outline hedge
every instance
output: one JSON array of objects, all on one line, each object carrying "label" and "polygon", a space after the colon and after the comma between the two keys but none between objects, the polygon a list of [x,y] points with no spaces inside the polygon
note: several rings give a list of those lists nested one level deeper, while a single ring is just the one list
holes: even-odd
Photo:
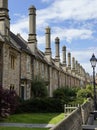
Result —
[{"label": "hedge", "polygon": [[26,113],[30,112],[28,113],[35,112],[63,112],[64,110],[64,101],[59,99],[51,98],[43,98],[45,99],[39,98],[34,99],[25,101],[19,105],[16,111],[16,113],[25,113],[28,112]]}]

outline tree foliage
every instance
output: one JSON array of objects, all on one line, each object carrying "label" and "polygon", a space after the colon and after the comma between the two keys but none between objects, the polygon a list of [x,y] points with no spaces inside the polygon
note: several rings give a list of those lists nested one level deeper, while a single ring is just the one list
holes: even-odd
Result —
[{"label": "tree foliage", "polygon": [[43,97],[47,97],[48,93],[47,91],[47,87],[45,81],[41,79],[35,79],[32,83],[32,85],[31,90],[34,97],[34,98],[38,97],[43,98]]},{"label": "tree foliage", "polygon": [[56,89],[53,93],[53,97],[59,99],[61,99],[65,101],[65,103],[67,103],[71,101],[76,98],[77,89],[74,88],[63,87]]},{"label": "tree foliage", "polygon": [[80,89],[77,93],[77,97],[86,98],[91,97],[92,99],[93,94],[92,96],[92,91],[90,89],[86,88],[84,89]]},{"label": "tree foliage", "polygon": [[53,93],[53,97],[59,99],[64,99],[65,97],[64,88],[60,88],[56,89]]}]

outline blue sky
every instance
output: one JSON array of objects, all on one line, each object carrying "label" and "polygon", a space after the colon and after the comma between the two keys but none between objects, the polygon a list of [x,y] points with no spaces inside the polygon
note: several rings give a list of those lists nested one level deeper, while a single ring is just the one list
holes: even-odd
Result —
[{"label": "blue sky", "polygon": [[55,44],[54,42],[56,37],[60,37],[60,55],[62,60],[62,47],[64,44],[67,48],[67,52],[71,52],[71,56],[76,58],[75,59],[85,68],[85,70],[91,74],[92,74],[92,69],[89,61],[93,53],[94,53],[97,58],[97,0],[21,0],[16,2],[13,0],[9,0],[9,14],[11,19],[10,24],[11,22],[11,29],[15,34],[20,33],[22,37],[26,40],[28,39],[28,32],[29,28],[28,21],[28,13],[29,15],[28,9],[31,5],[35,6],[37,10],[37,14],[36,18],[37,22],[37,32],[38,46],[41,50],[45,51],[45,29],[47,26],[51,27],[51,38],[52,50],[53,58],[55,55]]}]

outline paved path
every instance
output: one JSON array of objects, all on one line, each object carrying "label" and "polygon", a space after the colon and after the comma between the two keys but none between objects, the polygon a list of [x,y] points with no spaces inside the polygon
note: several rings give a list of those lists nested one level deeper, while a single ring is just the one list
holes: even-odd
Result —
[{"label": "paved path", "polygon": [[83,130],[97,130],[97,125],[83,125],[82,128],[83,126]]},{"label": "paved path", "polygon": [[83,130],[97,130],[97,118],[95,121],[94,119],[93,125],[85,125],[81,126],[83,127]]},{"label": "paved path", "polygon": [[21,123],[0,123],[0,126],[8,126],[12,127],[10,126],[17,127],[23,127],[36,128],[50,128],[55,126],[52,124],[35,124]]}]

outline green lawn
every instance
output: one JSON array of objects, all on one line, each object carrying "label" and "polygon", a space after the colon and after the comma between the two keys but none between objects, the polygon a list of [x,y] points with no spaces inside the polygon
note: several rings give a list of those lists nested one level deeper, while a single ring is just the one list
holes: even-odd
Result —
[{"label": "green lawn", "polygon": [[48,130],[50,129],[42,128],[25,128],[13,127],[1,127],[0,125],[0,130]]},{"label": "green lawn", "polygon": [[40,124],[44,123],[51,124],[55,124],[62,120],[64,117],[64,113],[32,113],[28,114],[18,114],[9,116],[8,118],[4,120],[4,122],[8,122],[21,123],[38,123],[36,124],[40,123]]}]

